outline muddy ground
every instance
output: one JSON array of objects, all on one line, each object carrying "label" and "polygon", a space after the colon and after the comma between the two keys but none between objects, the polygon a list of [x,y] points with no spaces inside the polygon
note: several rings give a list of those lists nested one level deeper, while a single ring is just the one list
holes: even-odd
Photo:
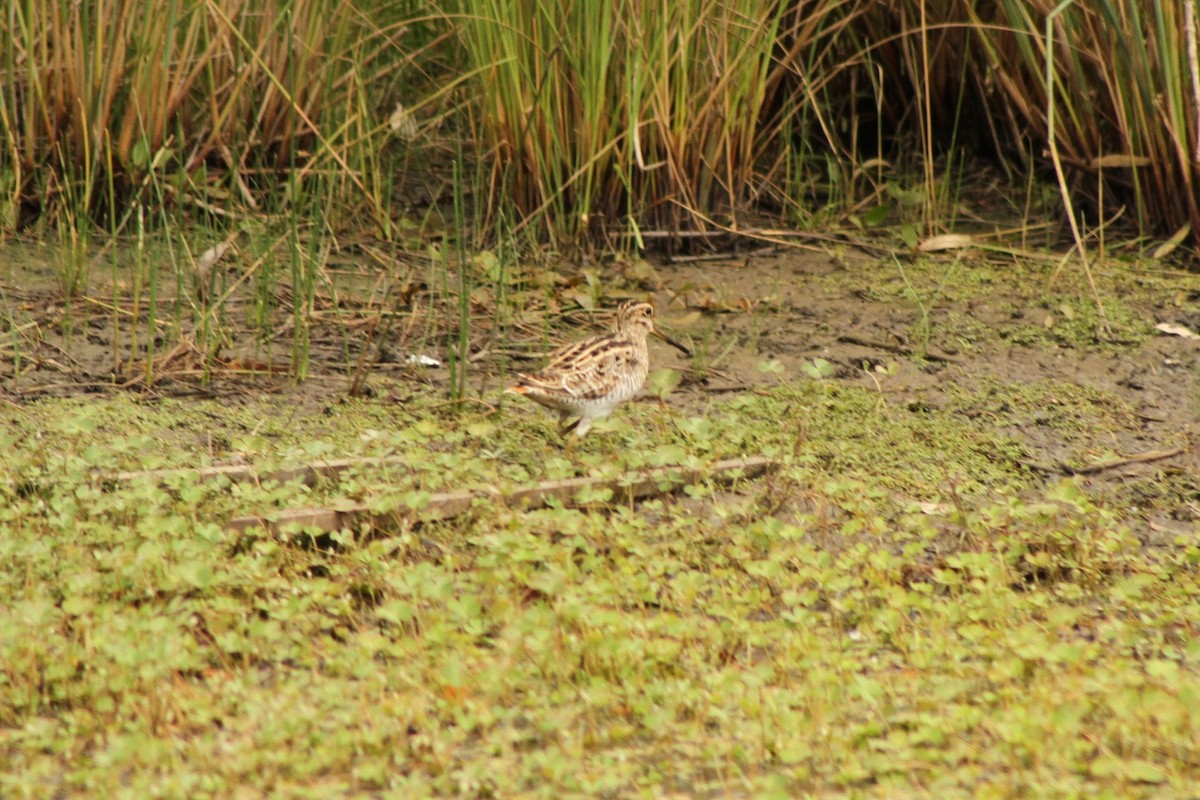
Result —
[{"label": "muddy ground", "polygon": [[[1018,466],[1049,480],[1082,473],[1093,487],[1145,506],[1145,519],[1165,536],[1191,529],[1200,518],[1200,457],[1195,446],[1200,405],[1200,339],[1185,335],[1200,330],[1200,280],[1188,273],[1126,265],[1094,269],[1093,287],[1078,263],[965,252],[918,258],[909,254],[865,255],[854,249],[825,246],[815,249],[784,249],[721,260],[592,267],[603,278],[608,302],[628,294],[652,294],[666,330],[693,350],[691,359],[656,341],[653,366],[678,370],[681,381],[667,402],[698,412],[720,398],[785,381],[828,380],[860,385],[907,413],[965,415],[1021,442],[1029,462]],[[392,323],[382,326],[370,303],[314,330],[308,379],[297,386],[286,378],[290,332],[285,319],[265,346],[249,330],[226,337],[207,383],[197,349],[166,342],[156,352],[156,381],[149,387],[137,362],[125,362],[129,333],[113,330],[112,291],[101,286],[66,312],[47,260],[12,258],[3,289],[6,335],[0,343],[0,396],[10,413],[39,397],[130,391],[150,396],[219,397],[235,404],[266,390],[316,412],[343,397],[353,383],[372,396],[402,400],[414,386],[447,384],[446,370],[408,364],[408,355],[444,352],[444,340],[401,305]],[[483,298],[473,310],[471,390],[488,403],[495,397],[503,373],[528,366],[523,357],[547,347],[544,320],[519,316],[501,342]],[[572,338],[603,324],[602,317],[567,313],[574,305],[567,300],[552,321],[553,336]],[[421,281],[411,279],[390,296],[410,309],[420,307]],[[571,265],[559,268],[565,298],[585,284]],[[1157,330],[1157,324],[1175,325],[1175,335]]]},{"label": "muddy ground", "polygon": [[[1051,481],[1079,474],[1094,491],[1130,502],[1165,542],[1200,521],[1200,461],[1195,440],[1200,411],[1200,340],[1185,335],[1200,330],[1200,284],[1190,275],[1132,269],[1094,270],[1091,283],[1080,266],[1069,264],[1056,273],[1055,265],[951,257],[907,266],[901,259],[872,260],[811,252],[750,259],[721,266],[669,265],[659,271],[672,306],[730,309],[718,316],[713,339],[738,342],[719,372],[690,391],[736,389],[774,380],[757,369],[763,358],[781,362],[784,375],[803,376],[817,358],[829,362],[832,378],[879,392],[890,405],[919,413],[964,415],[1020,442],[1027,456],[1016,466]],[[1165,324],[1180,336],[1157,329]],[[668,350],[663,358],[680,360]]]}]

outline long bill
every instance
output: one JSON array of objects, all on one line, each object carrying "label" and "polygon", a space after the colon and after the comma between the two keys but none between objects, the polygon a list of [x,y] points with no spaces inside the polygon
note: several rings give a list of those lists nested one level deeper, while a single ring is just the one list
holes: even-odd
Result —
[{"label": "long bill", "polygon": [[676,349],[689,358],[693,357],[693,353],[688,347],[677,341],[661,331],[656,327],[651,331],[653,335]]}]

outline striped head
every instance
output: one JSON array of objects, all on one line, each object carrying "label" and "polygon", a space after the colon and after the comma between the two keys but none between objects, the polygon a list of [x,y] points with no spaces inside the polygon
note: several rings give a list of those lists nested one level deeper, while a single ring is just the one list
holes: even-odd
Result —
[{"label": "striped head", "polygon": [[642,338],[654,331],[654,308],[649,302],[639,301],[626,301],[619,306],[615,328],[615,332]]}]

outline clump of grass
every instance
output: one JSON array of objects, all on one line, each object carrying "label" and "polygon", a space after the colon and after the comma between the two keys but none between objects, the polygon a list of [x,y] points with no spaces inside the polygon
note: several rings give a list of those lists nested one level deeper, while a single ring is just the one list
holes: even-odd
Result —
[{"label": "clump of grass", "polygon": [[[999,155],[1002,168],[1010,174],[1053,169],[1077,246],[1105,242],[1105,230],[1125,204],[1140,235],[1172,234],[1189,226],[1194,238],[1199,222],[1197,147],[1200,142],[1200,68],[1195,49],[1195,3],[1119,2],[1035,4],[1005,0],[996,4],[906,2],[873,8],[860,18],[867,58],[880,72],[875,95],[883,117],[921,157],[926,222],[941,226],[954,185],[953,168],[960,147],[982,145]],[[946,175],[937,175],[938,163],[946,164]]]},{"label": "clump of grass", "polygon": [[[186,4],[175,0],[124,0],[104,9],[46,0],[17,6],[0,21],[0,71],[6,76],[0,95],[0,169],[9,223],[20,224],[35,215],[49,225],[71,218],[85,227],[94,221],[122,219],[136,201],[158,201],[225,216],[235,207],[254,209],[286,199],[275,177],[286,170],[299,170],[310,178],[339,173],[330,183],[342,208],[362,209],[386,230],[381,195],[361,178],[364,167],[378,162],[379,137],[366,87],[383,69],[378,41],[382,32],[348,6],[323,0],[274,0],[246,14],[237,3]],[[150,190],[156,175],[162,176],[157,191]]]},{"label": "clump of grass", "polygon": [[772,55],[784,9],[781,4],[696,0],[667,6],[636,0],[610,4],[549,3],[487,3],[475,5],[463,20],[463,38],[480,86],[480,134],[495,165],[494,198],[508,197],[524,217],[554,241],[573,242],[590,235],[601,240],[643,228],[705,227],[705,215],[716,212],[728,220],[746,200],[772,67]]},{"label": "clump of grass", "polygon": [[[112,315],[113,382],[152,386],[166,373],[210,378],[224,363],[241,372],[286,372],[296,379],[306,378],[314,318],[327,258],[341,235],[367,228],[383,239],[394,235],[391,200],[396,152],[412,146],[415,122],[396,133],[383,122],[401,88],[411,108],[412,86],[396,86],[416,55],[444,42],[444,19],[410,3],[371,4],[374,12],[325,0],[273,0],[248,12],[235,2],[189,4],[171,0],[122,0],[100,12],[52,0],[36,0],[0,18],[0,212],[6,231],[25,227],[54,232],[62,244],[55,275],[66,300],[64,326],[70,329],[86,297],[88,314],[100,307]],[[248,321],[261,348],[253,358],[218,358]],[[284,332],[291,335],[289,364],[278,370],[271,345]],[[112,261],[111,297],[92,278],[105,258]]]},{"label": "clump of grass", "polygon": [[[1026,143],[1052,142],[1073,190],[1100,207],[1088,222],[1095,228],[1111,210],[1103,205],[1106,187],[1110,197],[1129,201],[1141,232],[1173,231],[1189,223],[1193,232],[1200,232],[1200,202],[1196,188],[1200,180],[1200,160],[1196,155],[1200,140],[1200,69],[1195,50],[1195,3],[1064,3],[1053,11],[1006,0],[994,6],[994,16],[980,19],[971,3],[964,6],[984,56],[978,68],[1004,77],[993,84],[992,115],[1004,129],[1003,137],[1018,157],[1030,149]],[[1068,194],[1063,201],[1078,214],[1077,204]]]}]

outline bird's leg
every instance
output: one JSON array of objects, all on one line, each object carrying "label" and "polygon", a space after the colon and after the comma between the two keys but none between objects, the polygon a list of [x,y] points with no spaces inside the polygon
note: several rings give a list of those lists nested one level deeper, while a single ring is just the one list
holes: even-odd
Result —
[{"label": "bird's leg", "polygon": [[582,421],[582,418],[577,418],[572,421],[568,422],[571,418],[570,414],[564,413],[560,415],[558,430],[560,437],[564,437],[576,430]]},{"label": "bird's leg", "polygon": [[581,439],[591,426],[591,420],[586,417],[578,417],[569,424],[565,423],[566,418],[564,415],[564,423],[560,427],[560,431],[565,440],[565,453],[568,459],[575,461],[574,450],[575,444],[577,440]]}]

